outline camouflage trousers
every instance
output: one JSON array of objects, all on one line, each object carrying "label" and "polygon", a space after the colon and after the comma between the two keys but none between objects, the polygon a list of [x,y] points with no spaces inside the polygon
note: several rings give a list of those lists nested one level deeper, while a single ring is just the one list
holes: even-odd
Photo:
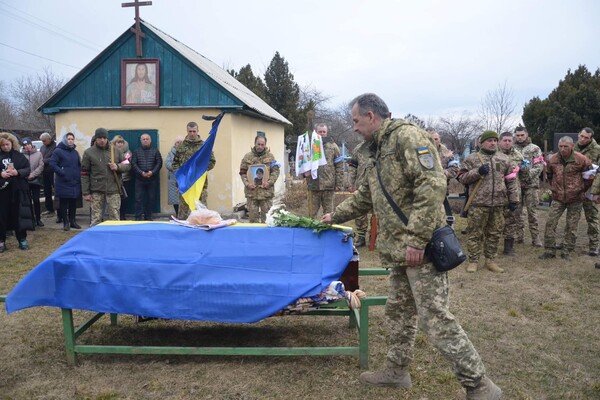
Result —
[{"label": "camouflage trousers", "polygon": [[539,233],[537,209],[539,201],[539,188],[521,188],[521,202],[516,211],[518,218],[518,227],[516,239],[521,242],[524,238],[524,232],[525,228],[524,219],[524,211],[527,211],[528,224],[532,239],[532,242],[539,237]]},{"label": "camouflage trousers", "polygon": [[107,220],[120,220],[120,212],[121,198],[120,194],[108,194],[97,192],[91,192],[91,217],[90,226],[94,226],[102,222],[104,210],[106,205]]},{"label": "camouflage trousers", "polygon": [[518,233],[519,219],[519,215],[517,214],[517,210],[511,211],[505,208],[504,215],[504,219],[505,221],[503,233],[505,239],[515,239]]},{"label": "camouflage trousers", "polygon": [[251,223],[264,223],[268,212],[272,205],[272,198],[266,199],[259,199],[247,198],[246,206],[248,211],[249,221]]},{"label": "camouflage trousers", "polygon": [[369,222],[371,218],[371,214],[367,213],[355,219],[355,224],[356,232],[357,236],[365,237],[366,239],[367,235],[368,237],[367,232],[369,228]]},{"label": "camouflage trousers", "polygon": [[583,202],[583,207],[584,215],[588,225],[587,234],[588,232],[589,246],[590,250],[597,249],[600,243],[599,232],[599,224],[598,209],[594,203],[590,200],[586,198]]},{"label": "camouflage trousers", "polygon": [[[179,207],[177,215],[177,218],[181,220],[185,220],[187,219],[191,212],[190,208],[183,198],[181,194],[179,194]],[[206,188],[204,188],[200,196],[200,201],[207,207],[208,207],[207,202],[208,193]]]},{"label": "camouflage trousers", "polygon": [[333,212],[334,208],[333,206],[334,196],[334,190],[312,190],[311,193],[312,193],[313,213],[312,218],[316,218],[320,208],[322,207],[323,211],[323,215],[329,213]]},{"label": "camouflage trousers", "polygon": [[485,368],[478,353],[460,325],[449,310],[447,273],[440,273],[429,263],[418,267],[393,266],[390,270],[390,290],[385,307],[386,321],[389,330],[388,341],[387,363],[389,367],[407,368],[414,358],[414,346],[418,325],[424,330],[433,346],[450,362],[457,377],[463,386],[474,386],[485,373]]},{"label": "camouflage trousers", "polygon": [[545,227],[544,242],[545,249],[555,252],[556,240],[556,228],[560,218],[566,209],[566,223],[564,232],[563,253],[567,253],[571,252],[575,249],[577,226],[580,219],[582,208],[582,202],[566,204],[553,200]]},{"label": "camouflage trousers", "polygon": [[467,249],[469,256],[469,262],[478,262],[481,254],[482,245],[485,258],[492,260],[496,259],[499,241],[504,228],[504,207],[483,207],[473,206],[469,209],[467,230],[468,234]]}]

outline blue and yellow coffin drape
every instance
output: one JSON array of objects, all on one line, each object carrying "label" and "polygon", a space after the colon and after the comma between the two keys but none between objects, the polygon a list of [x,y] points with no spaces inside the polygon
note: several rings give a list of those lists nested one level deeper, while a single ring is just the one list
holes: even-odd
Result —
[{"label": "blue and yellow coffin drape", "polygon": [[159,222],[131,224],[123,222],[116,224],[104,223],[82,232],[58,249],[20,281],[6,298],[7,313],[34,306],[51,306],[100,312],[139,315],[165,318],[230,322],[256,322],[271,315],[300,298],[316,295],[332,281],[339,279],[352,256],[352,242],[343,240],[346,234],[338,231],[325,231],[318,236],[309,229],[270,227],[251,225],[234,226],[208,231]]}]

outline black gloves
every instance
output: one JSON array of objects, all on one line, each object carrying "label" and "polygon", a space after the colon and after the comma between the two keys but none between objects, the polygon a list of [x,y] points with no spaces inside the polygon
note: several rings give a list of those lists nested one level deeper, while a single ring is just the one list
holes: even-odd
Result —
[{"label": "black gloves", "polygon": [[517,209],[518,205],[518,203],[514,202],[510,202],[508,206],[508,209],[512,212],[513,212]]},{"label": "black gloves", "polygon": [[480,166],[478,170],[479,174],[483,176],[488,174],[490,169],[489,165],[485,164],[484,164]]}]

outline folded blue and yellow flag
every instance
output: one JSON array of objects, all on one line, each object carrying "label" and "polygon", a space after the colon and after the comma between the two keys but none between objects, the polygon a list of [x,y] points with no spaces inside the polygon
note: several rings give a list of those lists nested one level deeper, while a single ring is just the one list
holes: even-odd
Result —
[{"label": "folded blue and yellow flag", "polygon": [[199,199],[202,192],[207,175],[208,168],[219,125],[224,113],[220,113],[213,122],[209,135],[207,139],[199,150],[176,171],[175,174],[179,190],[183,198],[192,211],[196,209],[195,202]]}]

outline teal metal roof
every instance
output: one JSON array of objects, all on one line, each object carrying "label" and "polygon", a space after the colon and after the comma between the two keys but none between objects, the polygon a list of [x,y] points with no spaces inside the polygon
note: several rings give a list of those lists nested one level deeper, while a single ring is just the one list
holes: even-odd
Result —
[{"label": "teal metal roof", "polygon": [[[236,110],[290,125],[289,121],[215,63],[145,21],[141,21],[142,30],[146,36],[143,42],[144,59],[160,59],[159,100],[159,108],[215,108]],[[136,51],[134,34],[128,29],[69,81],[39,108],[43,113],[49,114],[76,109],[114,109],[129,108],[121,106],[121,60],[135,58]]]}]

